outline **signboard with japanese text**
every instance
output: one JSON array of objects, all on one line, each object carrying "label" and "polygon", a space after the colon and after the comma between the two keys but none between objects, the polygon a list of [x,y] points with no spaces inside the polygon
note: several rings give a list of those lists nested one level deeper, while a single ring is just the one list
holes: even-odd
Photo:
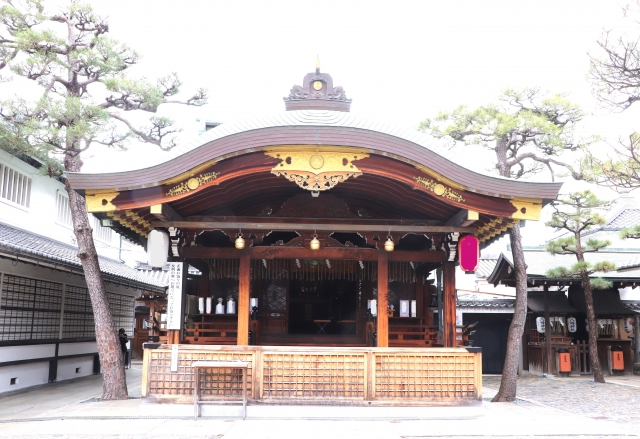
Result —
[{"label": "signboard with japanese text", "polygon": [[183,262],[171,262],[167,264],[169,267],[169,286],[167,292],[167,329],[172,330],[181,330],[182,312],[182,298],[183,276]]},{"label": "signboard with japanese text", "polygon": [[567,319],[568,331],[571,333],[575,333],[577,330],[577,321],[575,317],[570,317]]}]

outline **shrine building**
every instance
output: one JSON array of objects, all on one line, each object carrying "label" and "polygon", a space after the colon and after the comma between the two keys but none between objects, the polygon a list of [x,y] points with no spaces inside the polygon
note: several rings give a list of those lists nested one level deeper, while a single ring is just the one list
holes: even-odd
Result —
[{"label": "shrine building", "polygon": [[[148,247],[151,265],[162,266],[167,259],[181,272],[190,264],[203,274],[193,280],[176,282],[165,301],[149,301],[151,316],[158,324],[144,353],[143,397],[153,402],[193,403],[193,361],[248,361],[248,403],[334,403],[356,405],[445,405],[478,404],[481,400],[481,351],[467,342],[469,329],[456,325],[455,268],[463,251],[469,256],[464,269],[474,271],[480,247],[501,236],[521,220],[538,220],[542,206],[556,198],[562,183],[533,183],[483,175],[456,163],[440,141],[419,132],[368,121],[350,113],[351,101],[330,75],[315,68],[284,100],[286,112],[217,127],[201,135],[201,145],[163,164],[134,171],[99,174],[68,174],[71,187],[85,197],[88,211],[108,221],[119,232]],[[237,371],[221,369],[208,373],[201,391],[203,396],[226,398],[239,394]]]}]

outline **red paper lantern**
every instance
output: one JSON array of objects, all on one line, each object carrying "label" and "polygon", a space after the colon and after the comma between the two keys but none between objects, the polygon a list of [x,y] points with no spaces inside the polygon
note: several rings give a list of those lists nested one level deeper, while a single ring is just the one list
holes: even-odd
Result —
[{"label": "red paper lantern", "polygon": [[475,236],[468,235],[460,239],[458,249],[459,247],[459,260],[461,269],[466,272],[472,272],[476,270],[478,266],[480,254],[479,241]]}]

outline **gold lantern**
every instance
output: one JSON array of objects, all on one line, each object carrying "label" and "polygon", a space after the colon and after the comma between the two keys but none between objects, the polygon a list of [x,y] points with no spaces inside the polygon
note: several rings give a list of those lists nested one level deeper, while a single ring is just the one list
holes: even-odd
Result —
[{"label": "gold lantern", "polygon": [[388,235],[388,238],[384,244],[384,249],[388,252],[389,252],[393,251],[395,246],[393,241],[391,235]]},{"label": "gold lantern", "polygon": [[242,234],[243,233],[239,232],[238,236],[235,241],[235,248],[240,250],[244,249],[245,245],[245,241],[242,236]]},{"label": "gold lantern", "polygon": [[315,233],[314,236],[312,240],[310,242],[310,249],[315,251],[320,249],[320,242],[317,238],[317,236]]}]

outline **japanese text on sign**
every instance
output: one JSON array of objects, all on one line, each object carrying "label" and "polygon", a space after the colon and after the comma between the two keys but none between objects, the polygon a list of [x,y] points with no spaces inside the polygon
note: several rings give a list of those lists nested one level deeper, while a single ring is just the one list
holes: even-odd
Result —
[{"label": "japanese text on sign", "polygon": [[167,295],[167,329],[172,330],[179,330],[180,328],[182,317],[182,293],[183,263],[179,262],[168,262],[169,270],[169,285]]}]

